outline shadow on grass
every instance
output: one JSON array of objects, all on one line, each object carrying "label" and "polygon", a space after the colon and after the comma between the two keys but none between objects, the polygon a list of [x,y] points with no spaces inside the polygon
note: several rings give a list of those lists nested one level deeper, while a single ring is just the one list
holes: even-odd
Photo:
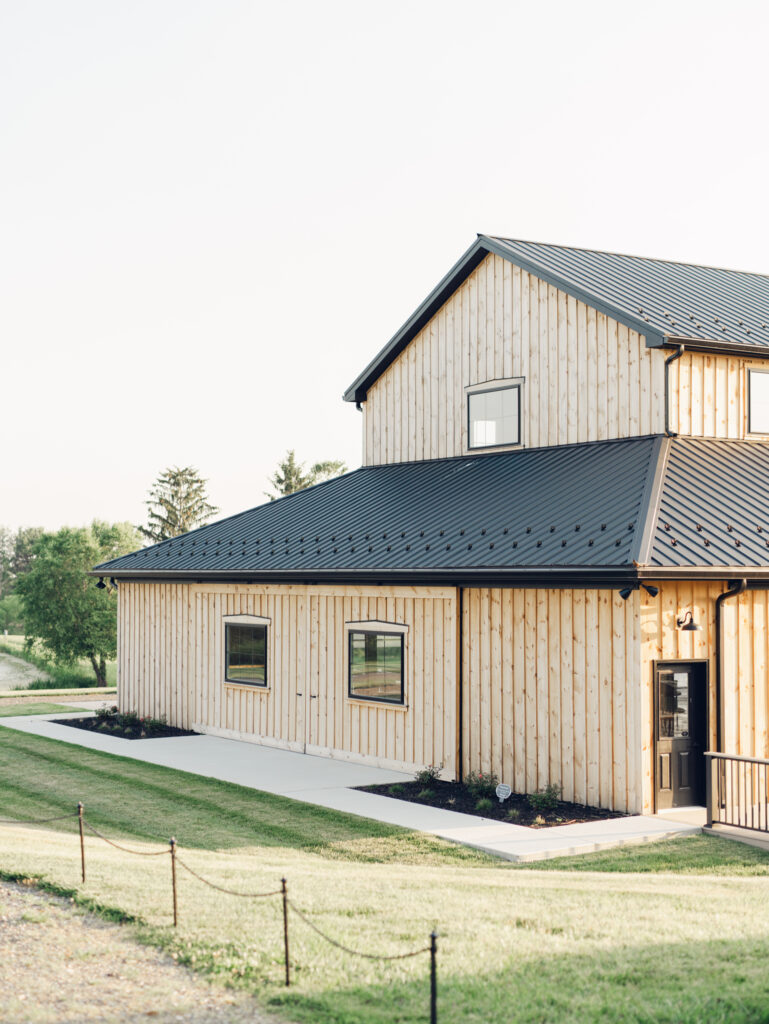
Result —
[{"label": "shadow on grass", "polygon": [[[766,970],[769,939],[760,940],[692,942],[596,951],[594,955],[559,955],[521,961],[507,956],[498,971],[445,977],[438,965],[438,1022],[444,1024],[523,1024],[605,1022],[609,1024],[750,1024],[769,1020],[769,975]],[[429,959],[425,956],[424,979],[407,983],[383,981],[381,985],[338,989],[311,995],[289,989],[269,997],[266,1005],[295,1022],[318,1024],[414,1024],[429,1020]],[[350,977],[354,979],[355,963],[350,959]]]},{"label": "shadow on grass", "polygon": [[[78,800],[83,800],[87,820],[110,836],[165,843],[173,833],[181,846],[212,850],[254,846],[283,847],[326,854],[336,859],[381,861],[402,860],[411,851],[415,857],[489,864],[489,859],[470,850],[381,823],[224,782],[15,731],[0,729],[0,818],[41,818],[75,809]],[[65,822],[51,827],[70,832],[73,823]]]}]

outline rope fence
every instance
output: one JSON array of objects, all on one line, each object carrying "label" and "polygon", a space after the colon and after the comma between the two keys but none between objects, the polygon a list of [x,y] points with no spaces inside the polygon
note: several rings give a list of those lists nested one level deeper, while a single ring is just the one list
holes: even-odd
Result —
[{"label": "rope fence", "polygon": [[203,877],[179,857],[176,838],[169,839],[167,849],[152,851],[132,849],[114,841],[101,832],[85,819],[83,803],[79,801],[76,812],[42,819],[0,819],[0,824],[44,824],[71,819],[78,819],[81,862],[81,882],[86,883],[85,830],[119,851],[136,856],[163,856],[170,855],[174,927],[178,927],[177,864],[198,881],[216,891],[236,898],[259,899],[280,896],[282,900],[284,947],[285,986],[290,986],[291,980],[289,946],[289,910],[324,941],[348,955],[381,962],[388,962],[408,959],[424,954],[430,954],[430,1024],[437,1024],[437,931],[433,930],[429,937],[429,944],[420,948],[397,954],[377,954],[354,949],[332,937],[319,928],[288,896],[288,883],[286,878],[281,878],[281,888],[264,892],[252,893],[239,892],[219,885]]}]

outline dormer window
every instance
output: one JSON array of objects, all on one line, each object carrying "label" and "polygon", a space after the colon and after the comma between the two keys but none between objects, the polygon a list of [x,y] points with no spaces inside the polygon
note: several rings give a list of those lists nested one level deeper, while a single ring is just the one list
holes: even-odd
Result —
[{"label": "dormer window", "polygon": [[521,383],[517,382],[500,385],[481,385],[468,390],[467,396],[468,412],[468,448],[472,450],[520,445],[521,403]]},{"label": "dormer window", "polygon": [[749,369],[748,374],[748,396],[749,400],[748,415],[748,432],[752,434],[769,434],[769,371]]}]

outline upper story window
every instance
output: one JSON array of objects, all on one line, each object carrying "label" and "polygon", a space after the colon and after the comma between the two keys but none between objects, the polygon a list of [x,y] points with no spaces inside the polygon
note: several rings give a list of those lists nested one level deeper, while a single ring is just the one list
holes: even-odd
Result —
[{"label": "upper story window", "polygon": [[769,434],[769,371],[748,369],[748,433]]},{"label": "upper story window", "polygon": [[237,616],[225,622],[225,681],[264,687],[268,686],[267,663],[268,620],[261,620],[257,617],[245,616]]},{"label": "upper story window", "polygon": [[520,409],[521,383],[511,383],[500,386],[479,387],[469,391],[467,395],[468,411],[468,449],[474,449],[508,446],[520,444],[520,428],[521,422]]}]

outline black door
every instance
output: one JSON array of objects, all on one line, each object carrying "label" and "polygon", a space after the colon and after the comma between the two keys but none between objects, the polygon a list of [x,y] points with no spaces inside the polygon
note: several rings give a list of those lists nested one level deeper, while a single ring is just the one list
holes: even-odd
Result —
[{"label": "black door", "polygon": [[705,804],[705,779],[704,756],[707,733],[707,663],[659,662],[655,665],[656,745],[656,810]]}]

